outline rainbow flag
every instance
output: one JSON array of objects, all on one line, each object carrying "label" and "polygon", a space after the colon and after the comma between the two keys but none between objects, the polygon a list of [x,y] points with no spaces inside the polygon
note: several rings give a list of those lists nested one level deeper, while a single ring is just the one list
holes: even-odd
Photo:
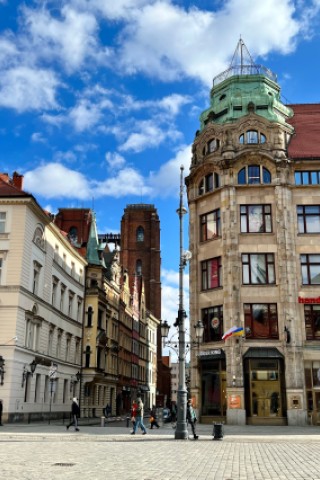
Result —
[{"label": "rainbow flag", "polygon": [[239,327],[233,326],[235,327],[232,327],[223,334],[222,339],[222,340],[226,340],[228,338],[232,336],[240,336],[244,335],[244,329],[243,327]]}]

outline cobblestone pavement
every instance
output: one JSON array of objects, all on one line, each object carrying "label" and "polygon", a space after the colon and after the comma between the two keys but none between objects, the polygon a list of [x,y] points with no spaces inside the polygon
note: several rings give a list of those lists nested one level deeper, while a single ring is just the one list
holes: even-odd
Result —
[{"label": "cobblestone pavement", "polygon": [[191,439],[187,441],[174,439],[174,432],[170,425],[164,425],[158,430],[149,430],[147,435],[138,434],[131,436],[124,423],[117,424],[108,424],[105,428],[94,426],[80,426],[80,432],[66,431],[64,425],[6,425],[0,429],[0,452],[1,480],[39,480],[45,478],[49,480],[63,479],[120,480],[263,480],[320,480],[320,427],[244,427],[224,426],[224,438],[220,441],[213,441],[211,425],[199,425],[198,432],[200,437],[198,441]]}]

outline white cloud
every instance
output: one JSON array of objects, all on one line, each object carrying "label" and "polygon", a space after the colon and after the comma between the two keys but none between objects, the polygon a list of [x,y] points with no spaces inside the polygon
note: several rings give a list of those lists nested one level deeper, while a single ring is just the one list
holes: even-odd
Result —
[{"label": "white cloud", "polygon": [[[127,151],[140,152],[148,148],[152,148],[157,147],[165,141],[170,140],[170,141],[180,139],[182,134],[173,128],[167,125],[157,125],[156,119],[151,120],[144,120],[139,122],[135,122],[134,126],[136,131],[128,134],[125,142],[119,146],[119,151]],[[122,135],[122,131],[119,128],[118,133]]]},{"label": "white cloud", "polygon": [[113,169],[117,170],[125,165],[126,162],[124,157],[119,154],[116,152],[107,152],[105,156],[108,166]]},{"label": "white cloud", "polygon": [[0,106],[15,109],[20,112],[32,110],[52,109],[57,108],[56,95],[56,90],[60,83],[53,71],[48,70],[34,69],[24,66],[20,66],[3,71],[0,77]]},{"label": "white cloud", "polygon": [[46,143],[46,141],[41,132],[34,132],[31,136],[31,141],[37,143]]},{"label": "white cloud", "polygon": [[124,168],[118,172],[115,176],[108,178],[102,182],[97,182],[94,189],[95,195],[99,197],[104,196],[109,196],[117,198],[123,197],[127,195],[138,195],[149,196],[151,192],[150,188],[146,185],[145,180],[141,174],[136,170],[132,168]]},{"label": "white cloud", "polygon": [[90,186],[85,176],[78,172],[67,168],[59,163],[48,163],[48,164],[40,166],[31,171],[26,172],[24,176],[24,187],[26,191],[30,191],[34,195],[40,195],[46,199],[53,198],[73,198],[84,199],[91,198]]},{"label": "white cloud", "polygon": [[46,61],[53,59],[59,60],[63,66],[69,73],[74,71],[79,68],[88,57],[94,57],[101,51],[97,41],[98,23],[94,15],[87,12],[79,12],[67,5],[60,10],[60,18],[53,17],[49,11],[42,7],[38,9],[33,9],[26,7],[22,8],[27,35],[25,41],[31,43],[32,47],[37,49],[37,55]]},{"label": "white cloud", "polygon": [[67,117],[73,123],[74,129],[78,132],[82,132],[91,128],[99,123],[99,121],[102,117],[102,113],[100,108],[97,104],[90,102],[86,99],[82,99],[76,106],[71,109]]},{"label": "white cloud", "polygon": [[[302,26],[294,17],[295,9],[292,0],[266,0],[262,2],[252,2],[252,0],[229,0],[220,3],[221,8],[215,12],[203,11],[196,8],[186,10],[170,3],[158,2],[135,11],[135,16],[123,30],[120,39],[121,43],[117,59],[121,68],[132,74],[139,72],[159,78],[166,81],[177,80],[182,76],[197,78],[210,86],[212,77],[226,68],[230,60],[230,53],[234,50],[240,31],[253,55],[265,55],[271,51],[277,51],[285,54],[293,50],[295,38]],[[229,32],[239,32],[233,35]]]}]

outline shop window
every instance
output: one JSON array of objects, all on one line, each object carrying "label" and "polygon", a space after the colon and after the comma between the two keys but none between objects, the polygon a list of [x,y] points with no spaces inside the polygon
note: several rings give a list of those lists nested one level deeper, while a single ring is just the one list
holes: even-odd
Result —
[{"label": "shop window", "polygon": [[320,340],[320,305],[315,304],[313,305],[304,305],[305,328],[306,332],[306,340]]},{"label": "shop window", "polygon": [[295,171],[295,184],[298,185],[319,185],[320,183],[320,171]]},{"label": "shop window", "polygon": [[320,233],[320,205],[310,205],[306,206],[302,205],[297,205],[298,229],[298,233]]},{"label": "shop window", "polygon": [[222,270],[221,257],[217,257],[212,259],[201,262],[202,282],[202,290],[208,290],[220,287],[222,286]]},{"label": "shop window", "polygon": [[225,360],[216,360],[218,361],[207,362],[203,364],[201,376],[201,390],[202,388],[201,397],[202,401],[201,406],[201,411],[202,415],[219,416],[226,416],[226,367]]},{"label": "shop window", "polygon": [[246,338],[251,339],[265,339],[272,338],[279,339],[278,328],[277,305],[272,303],[269,304],[244,304],[245,326]]},{"label": "shop window", "polygon": [[274,255],[273,253],[267,254],[260,253],[258,254],[242,254],[242,274],[243,284],[275,284],[275,270]]},{"label": "shop window", "polygon": [[221,341],[223,333],[223,305],[219,306],[211,307],[202,309],[202,314],[201,316],[204,328],[203,342]]},{"label": "shop window", "polygon": [[320,285],[320,255],[314,254],[304,254],[300,256],[301,263],[302,277],[302,285]]},{"label": "shop window", "polygon": [[271,209],[271,205],[240,205],[240,215],[241,233],[272,233]]},{"label": "shop window", "polygon": [[242,168],[238,173],[238,184],[241,185],[247,184],[251,185],[258,184],[271,184],[271,174],[269,170],[265,167],[257,165],[250,165]]},{"label": "shop window", "polygon": [[218,209],[203,215],[201,215],[200,220],[200,241],[204,241],[211,240],[220,236],[221,236],[220,212],[220,209]]},{"label": "shop window", "polygon": [[139,242],[143,242],[144,240],[144,230],[142,226],[139,226],[136,231],[136,241]]}]

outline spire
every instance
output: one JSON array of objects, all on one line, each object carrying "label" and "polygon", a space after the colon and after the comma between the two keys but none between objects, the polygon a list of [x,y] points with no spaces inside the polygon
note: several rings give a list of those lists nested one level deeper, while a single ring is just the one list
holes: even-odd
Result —
[{"label": "spire", "polygon": [[213,78],[213,84],[214,87],[225,80],[233,76],[265,75],[265,76],[274,82],[277,82],[277,78],[276,74],[269,69],[260,64],[256,64],[253,60],[251,55],[249,51],[241,37],[240,37],[233,55],[229,68],[220,74]]},{"label": "spire", "polygon": [[87,249],[86,258],[89,264],[94,265],[101,265],[101,263],[98,252],[99,245],[98,238],[96,223],[96,217],[94,212],[92,212],[92,218],[89,235],[87,246]]}]

